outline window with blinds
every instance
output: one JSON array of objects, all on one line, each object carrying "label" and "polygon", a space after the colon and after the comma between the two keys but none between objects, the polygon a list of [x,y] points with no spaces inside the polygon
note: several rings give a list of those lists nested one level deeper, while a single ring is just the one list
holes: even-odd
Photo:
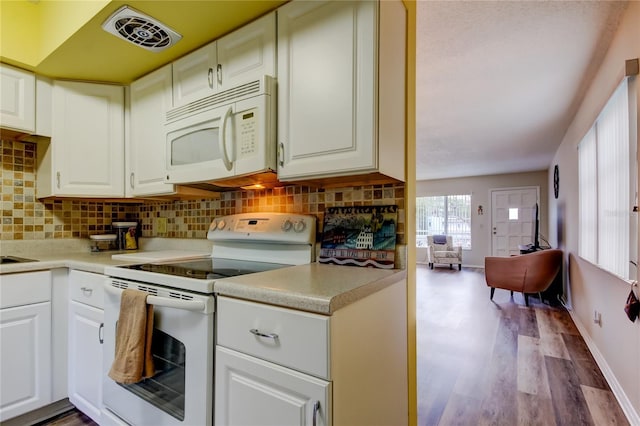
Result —
[{"label": "window with blinds", "polygon": [[636,269],[631,262],[636,260],[630,256],[636,252],[637,240],[637,216],[633,212],[636,194],[636,172],[637,168],[635,136],[635,117],[632,113],[635,109],[635,91],[631,90],[629,78],[625,78],[613,94],[589,131],[578,146],[579,177],[579,256],[625,279],[635,279]]},{"label": "window with blinds", "polygon": [[448,235],[452,237],[452,241],[455,246],[460,246],[467,251],[471,249],[471,194],[465,194],[463,195],[455,195],[420,197],[416,198],[416,231],[417,229],[416,242],[418,247],[426,247],[427,235]]}]

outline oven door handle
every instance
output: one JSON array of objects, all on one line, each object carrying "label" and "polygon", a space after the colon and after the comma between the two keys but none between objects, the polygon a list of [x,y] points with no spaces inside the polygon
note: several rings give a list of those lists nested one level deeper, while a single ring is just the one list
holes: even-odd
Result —
[{"label": "oven door handle", "polygon": [[[191,301],[181,300],[158,296],[148,295],[147,298],[147,304],[149,304],[160,307],[166,307],[191,311],[200,311],[204,312],[206,308],[205,302],[196,300],[197,301]],[[112,286],[108,283],[105,287],[107,292],[115,296],[120,297],[123,291],[123,290]]]}]

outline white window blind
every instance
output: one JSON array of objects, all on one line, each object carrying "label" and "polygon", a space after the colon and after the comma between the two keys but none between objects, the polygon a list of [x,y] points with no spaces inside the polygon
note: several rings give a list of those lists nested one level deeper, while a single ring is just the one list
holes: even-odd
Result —
[{"label": "white window blind", "polygon": [[629,214],[630,210],[629,189],[630,178],[629,171],[629,116],[627,83],[625,79],[609,101],[596,125],[598,193],[598,264],[605,269],[623,277],[628,278],[629,248]]},{"label": "white window blind", "polygon": [[615,274],[628,279],[630,275],[630,214],[632,206],[631,188],[630,183],[632,177],[630,156],[635,154],[630,138],[629,82],[625,79],[616,90],[590,130],[579,144],[579,230],[579,256]]},{"label": "white window blind", "polygon": [[595,127],[592,127],[579,145],[579,221],[580,225],[579,242],[579,252],[582,257],[593,263],[597,263],[597,182],[596,169],[597,165],[596,148],[596,138]]},{"label": "white window blind", "polygon": [[466,194],[462,195],[454,195],[423,197],[416,198],[416,226],[417,230],[416,243],[417,247],[425,247],[428,234],[431,235],[443,234],[451,236],[453,244],[461,246],[464,249],[471,249],[471,195]]}]

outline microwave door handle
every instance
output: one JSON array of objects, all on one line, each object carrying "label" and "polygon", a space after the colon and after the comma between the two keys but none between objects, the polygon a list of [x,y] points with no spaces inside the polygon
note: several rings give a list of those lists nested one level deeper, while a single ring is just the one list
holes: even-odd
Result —
[{"label": "microwave door handle", "polygon": [[230,106],[225,113],[222,119],[221,130],[221,134],[219,138],[219,147],[222,154],[222,159],[225,166],[227,170],[232,170],[232,162],[227,154],[226,132],[227,124],[228,120],[232,113],[232,107]]}]

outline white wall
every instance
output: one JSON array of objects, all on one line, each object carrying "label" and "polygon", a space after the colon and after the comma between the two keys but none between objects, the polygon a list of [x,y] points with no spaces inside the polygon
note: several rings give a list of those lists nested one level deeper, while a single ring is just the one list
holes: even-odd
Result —
[{"label": "white wall", "polygon": [[[573,316],[612,386],[632,424],[640,424],[640,319],[632,324],[622,311],[630,286],[622,280],[579,258],[578,253],[578,162],[577,145],[593,123],[598,114],[623,77],[625,60],[640,57],[640,2],[630,2],[601,67],[591,85],[551,164],[558,164],[560,172],[560,197],[556,200],[551,198],[549,206],[549,241],[563,249],[567,255],[568,267],[568,283]],[[602,314],[602,326],[593,323],[594,310]],[[552,188],[552,176],[549,176],[548,188]],[[640,92],[640,83],[636,88]]]},{"label": "white wall", "polygon": [[[421,181],[417,182],[416,197],[443,195],[464,194],[471,194],[471,228],[472,250],[463,250],[463,265],[484,267],[484,258],[491,255],[491,216],[490,211],[491,207],[490,190],[495,189],[513,187],[536,186],[540,187],[540,233],[548,239],[548,224],[547,211],[548,185],[547,170],[535,172],[471,177]],[[424,262],[426,255],[426,249],[418,248],[416,256],[417,262]],[[477,209],[479,205],[483,206],[484,215],[477,215]]]}]

